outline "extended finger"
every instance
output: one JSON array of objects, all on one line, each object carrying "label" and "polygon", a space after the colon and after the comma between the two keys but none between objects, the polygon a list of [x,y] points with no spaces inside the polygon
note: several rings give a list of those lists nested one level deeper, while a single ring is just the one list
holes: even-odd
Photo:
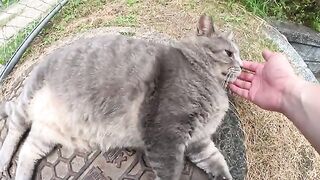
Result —
[{"label": "extended finger", "polygon": [[236,94],[245,98],[248,99],[249,95],[249,91],[245,89],[243,89],[233,84],[230,84],[229,86],[230,90]]},{"label": "extended finger", "polygon": [[265,49],[264,51],[263,49],[262,55],[265,60],[268,61],[270,57],[274,55],[274,52],[271,51],[267,49]]},{"label": "extended finger", "polygon": [[239,77],[237,78],[245,81],[252,82],[254,78],[255,75],[251,73],[244,72],[240,72],[242,73],[238,76]]},{"label": "extended finger", "polygon": [[238,79],[233,83],[233,84],[243,89],[249,90],[250,89],[252,84],[249,82]]},{"label": "extended finger", "polygon": [[256,71],[261,64],[256,62],[247,61],[243,61],[243,68],[251,71],[256,72]]}]

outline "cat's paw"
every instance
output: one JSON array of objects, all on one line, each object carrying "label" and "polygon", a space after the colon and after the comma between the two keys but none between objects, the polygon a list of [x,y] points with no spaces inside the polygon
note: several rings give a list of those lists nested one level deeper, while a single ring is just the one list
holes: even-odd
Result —
[{"label": "cat's paw", "polygon": [[229,170],[229,168],[226,161],[221,153],[218,153],[214,160],[216,161],[211,161],[206,172],[209,174],[213,175],[212,176],[211,180],[231,180],[233,179]]},{"label": "cat's paw", "polygon": [[221,168],[223,169],[215,170],[214,173],[209,173],[209,179],[212,180],[231,180],[233,179],[230,172],[229,172],[228,168]]},{"label": "cat's paw", "polygon": [[215,175],[209,174],[209,180],[232,180],[232,177],[230,173],[228,171],[227,175]]},{"label": "cat's paw", "polygon": [[0,151],[0,173],[4,172],[8,170],[10,163],[11,158],[10,160],[10,158]]}]

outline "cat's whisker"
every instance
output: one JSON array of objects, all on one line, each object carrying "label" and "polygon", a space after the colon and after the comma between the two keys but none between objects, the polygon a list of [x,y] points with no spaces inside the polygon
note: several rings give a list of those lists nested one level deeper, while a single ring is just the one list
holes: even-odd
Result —
[{"label": "cat's whisker", "polygon": [[[233,75],[234,74],[238,71],[241,71],[241,68],[233,67],[232,67],[228,69],[228,72],[226,78],[224,82],[224,84],[227,84],[230,79]],[[230,107],[229,110],[238,118],[236,119],[240,119],[239,115],[238,117],[238,112],[237,112],[235,104],[231,101],[230,100],[229,98],[228,100],[229,104],[233,107]],[[226,90],[226,88],[228,86],[224,86]]]},{"label": "cat's whisker", "polygon": [[233,72],[232,71],[228,71],[227,76],[226,74],[226,78],[223,83],[224,84],[222,84],[224,89],[226,90],[227,88],[228,83],[232,76]]},{"label": "cat's whisker", "polygon": [[228,83],[232,78],[236,72],[240,71],[241,69],[237,67],[230,67],[228,70],[226,77],[222,84],[223,87],[226,91],[228,84]]},{"label": "cat's whisker", "polygon": [[236,119],[240,119],[240,118],[236,109],[236,107],[234,103],[232,101],[228,100],[230,105],[234,108],[229,107],[229,110],[238,118]]}]

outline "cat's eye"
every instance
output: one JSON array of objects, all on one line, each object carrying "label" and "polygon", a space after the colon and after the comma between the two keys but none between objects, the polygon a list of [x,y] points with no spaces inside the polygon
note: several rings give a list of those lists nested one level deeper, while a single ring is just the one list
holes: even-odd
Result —
[{"label": "cat's eye", "polygon": [[229,57],[233,57],[232,56],[233,53],[230,51],[229,50],[225,50],[225,52]]}]

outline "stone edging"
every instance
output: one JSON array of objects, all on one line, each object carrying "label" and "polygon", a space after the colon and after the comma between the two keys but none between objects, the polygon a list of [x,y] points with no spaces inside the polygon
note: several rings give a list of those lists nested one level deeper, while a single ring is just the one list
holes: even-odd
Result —
[{"label": "stone edging", "polygon": [[302,58],[301,57],[288,41],[286,37],[277,30],[277,29],[270,25],[266,24],[264,30],[263,30],[266,36],[274,42],[279,48],[282,51],[289,57],[289,60],[296,72],[298,74],[304,78],[306,80],[312,82],[318,82],[317,80]]}]

